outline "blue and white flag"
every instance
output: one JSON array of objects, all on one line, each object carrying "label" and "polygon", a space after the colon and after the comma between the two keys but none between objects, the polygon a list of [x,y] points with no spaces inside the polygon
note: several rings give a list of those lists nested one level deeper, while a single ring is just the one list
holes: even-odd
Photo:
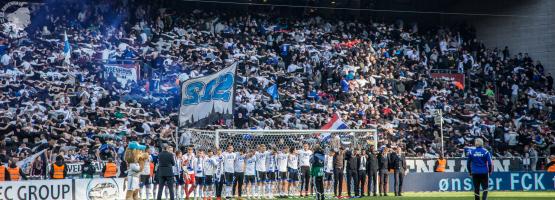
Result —
[{"label": "blue and white flag", "polygon": [[221,120],[233,120],[233,110],[234,90],[236,63],[214,74],[198,78],[188,79],[181,86],[181,104],[179,116],[180,128],[204,128]]},{"label": "blue and white flag", "polygon": [[68,33],[64,32],[64,44],[63,53],[65,57],[66,61],[69,61],[69,59],[71,56],[71,47],[68,39],[67,34]]},{"label": "blue and white flag", "polygon": [[266,91],[274,100],[279,98],[279,96],[277,84],[275,84],[271,86],[266,89]]},{"label": "blue and white flag", "polygon": [[45,153],[46,149],[29,156],[22,160],[17,162],[16,165],[22,169],[23,171],[27,173],[27,172],[37,157],[38,157]]}]

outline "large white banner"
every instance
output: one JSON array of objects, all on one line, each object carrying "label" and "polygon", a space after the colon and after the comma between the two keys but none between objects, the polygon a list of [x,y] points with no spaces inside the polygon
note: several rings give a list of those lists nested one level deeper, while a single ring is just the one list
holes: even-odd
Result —
[{"label": "large white banner", "polygon": [[105,179],[101,178],[99,179],[74,179],[52,180],[39,180],[17,181],[10,181],[0,182],[0,200],[32,200],[53,199],[76,200],[119,200],[125,198],[125,193],[124,178]]},{"label": "large white banner", "polygon": [[130,81],[137,81],[139,77],[139,70],[137,66],[138,65],[128,64],[105,64],[104,67],[104,77],[107,78],[112,74],[116,77],[117,80],[120,84],[125,85]]},{"label": "large white banner", "polygon": [[226,120],[233,119],[233,110],[234,88],[236,65],[236,63],[212,75],[186,80],[181,86],[181,103],[179,119],[180,127],[189,128],[194,127],[199,128],[203,128],[219,120]]}]

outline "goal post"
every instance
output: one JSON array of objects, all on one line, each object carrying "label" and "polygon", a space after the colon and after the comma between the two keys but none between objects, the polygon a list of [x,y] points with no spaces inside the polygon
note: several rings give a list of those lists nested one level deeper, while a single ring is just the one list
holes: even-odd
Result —
[{"label": "goal post", "polygon": [[340,147],[351,148],[365,148],[369,145],[373,145],[377,150],[378,140],[378,136],[377,129],[351,129],[329,130],[288,130],[284,129],[272,130],[225,129],[219,129],[212,131],[193,129],[186,129],[182,134],[186,134],[195,149],[202,149],[225,148],[229,145],[233,145],[237,149],[255,149],[257,145],[263,144],[271,148],[281,148],[285,147],[296,148],[300,148],[305,143],[310,145],[319,144],[325,149],[330,150],[336,150]]}]

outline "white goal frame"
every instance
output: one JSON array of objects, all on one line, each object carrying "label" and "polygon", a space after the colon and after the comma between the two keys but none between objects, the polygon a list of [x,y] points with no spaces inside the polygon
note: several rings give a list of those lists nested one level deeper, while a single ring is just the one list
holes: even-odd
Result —
[{"label": "white goal frame", "polygon": [[222,141],[222,135],[227,134],[238,135],[245,134],[256,136],[275,136],[298,135],[325,134],[330,133],[349,134],[353,134],[353,140],[356,146],[358,139],[355,133],[362,134],[366,134],[366,136],[370,133],[372,133],[373,145],[377,150],[378,146],[378,131],[377,127],[373,129],[346,129],[332,130],[310,129],[300,130],[302,129],[287,129],[265,130],[234,129],[217,129],[213,131],[206,130],[192,129],[185,129],[185,132],[190,132],[192,137],[192,143],[197,146],[197,140],[194,139],[201,137],[209,137],[212,139],[206,139],[204,140],[213,140],[212,144],[206,144],[209,145],[213,145],[214,148],[220,148]]}]

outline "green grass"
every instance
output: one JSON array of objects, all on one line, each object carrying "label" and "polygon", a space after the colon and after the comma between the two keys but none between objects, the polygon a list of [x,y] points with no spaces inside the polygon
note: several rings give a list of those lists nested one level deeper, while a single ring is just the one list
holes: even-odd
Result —
[{"label": "green grass", "polygon": [[[389,192],[388,197],[368,197],[358,198],[361,200],[369,199],[384,200],[429,200],[427,199],[436,200],[474,200],[473,193],[469,192],[422,192],[418,193],[412,192],[403,193],[402,197],[390,196],[394,194]],[[551,192],[494,192],[489,192],[488,200],[555,200],[555,191]],[[289,198],[286,200],[300,200],[315,199],[312,197],[310,198]]]}]

